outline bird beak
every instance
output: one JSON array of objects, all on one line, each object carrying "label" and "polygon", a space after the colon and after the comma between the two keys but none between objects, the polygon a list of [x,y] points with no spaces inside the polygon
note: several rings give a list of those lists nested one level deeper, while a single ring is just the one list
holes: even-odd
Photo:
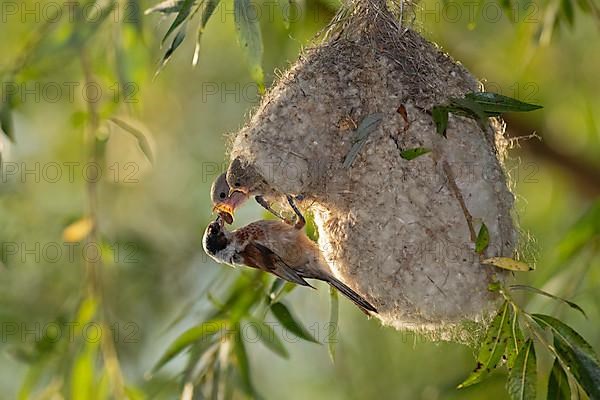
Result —
[{"label": "bird beak", "polygon": [[244,191],[240,190],[232,190],[227,198],[223,201],[218,203],[213,207],[213,211],[215,211],[220,215],[223,220],[229,224],[233,223],[233,215],[237,207],[243,203],[248,197],[248,196]]}]

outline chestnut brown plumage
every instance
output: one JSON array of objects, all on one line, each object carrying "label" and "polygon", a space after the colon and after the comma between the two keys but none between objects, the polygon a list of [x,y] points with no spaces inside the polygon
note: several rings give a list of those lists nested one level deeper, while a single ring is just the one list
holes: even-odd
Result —
[{"label": "chestnut brown plumage", "polygon": [[207,254],[219,263],[224,263],[236,266],[246,266],[259,269],[273,274],[288,281],[304,286],[312,286],[304,279],[315,279],[327,282],[351,300],[365,313],[377,313],[376,308],[348,286],[333,276],[317,245],[313,242],[296,226],[292,226],[283,222],[274,220],[265,220],[257,221],[231,232],[227,231],[220,217],[206,228],[203,239],[203,246]]}]

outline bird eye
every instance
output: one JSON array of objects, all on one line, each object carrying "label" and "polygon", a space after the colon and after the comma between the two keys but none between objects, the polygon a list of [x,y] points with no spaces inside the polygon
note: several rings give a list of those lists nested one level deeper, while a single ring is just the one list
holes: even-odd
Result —
[{"label": "bird eye", "polygon": [[227,193],[221,192],[219,196],[222,200],[223,199],[226,198],[226,194]]}]

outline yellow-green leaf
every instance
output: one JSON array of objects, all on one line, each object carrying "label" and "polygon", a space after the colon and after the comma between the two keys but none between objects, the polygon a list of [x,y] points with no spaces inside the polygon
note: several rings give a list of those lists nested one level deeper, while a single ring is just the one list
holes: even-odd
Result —
[{"label": "yellow-green leaf", "polygon": [[495,266],[499,268],[514,271],[530,271],[534,269],[522,261],[515,260],[511,258],[505,257],[494,257],[483,260],[481,263]]},{"label": "yellow-green leaf", "polygon": [[93,220],[87,217],[84,217],[74,222],[68,226],[63,230],[62,237],[65,242],[77,242],[82,240],[86,238],[91,231],[93,227]]},{"label": "yellow-green leaf", "polygon": [[337,342],[337,337],[339,317],[339,298],[338,293],[336,289],[330,286],[330,318],[328,326],[328,333],[327,337],[328,349],[329,355],[332,362],[335,362],[335,349]]}]

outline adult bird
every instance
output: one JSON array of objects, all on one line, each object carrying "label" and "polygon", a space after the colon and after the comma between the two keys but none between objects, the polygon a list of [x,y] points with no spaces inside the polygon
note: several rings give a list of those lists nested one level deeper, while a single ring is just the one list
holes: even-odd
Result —
[{"label": "adult bird", "polygon": [[316,244],[307,237],[300,228],[277,220],[260,220],[233,231],[227,231],[220,216],[206,228],[203,238],[203,247],[207,254],[216,261],[234,266],[247,266],[271,273],[285,280],[304,286],[312,287],[305,279],[315,279],[327,282],[356,304],[366,314],[377,313],[377,309],[361,296],[334,276]]}]

